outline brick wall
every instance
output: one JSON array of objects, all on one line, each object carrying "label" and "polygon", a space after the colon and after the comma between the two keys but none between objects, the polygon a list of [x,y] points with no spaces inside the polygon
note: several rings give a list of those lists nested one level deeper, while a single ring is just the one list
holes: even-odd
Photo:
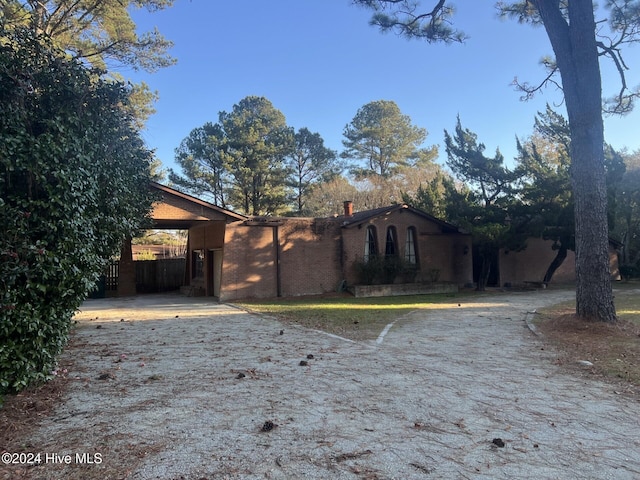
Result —
[{"label": "brick wall", "polygon": [[118,276],[117,295],[120,296],[131,296],[136,294],[136,279],[135,266],[132,254],[131,238],[127,237],[124,241],[121,250],[121,254],[119,264]]},{"label": "brick wall", "polygon": [[[514,285],[520,285],[526,282],[542,282],[549,266],[558,252],[552,249],[553,241],[539,238],[530,238],[527,242],[527,248],[519,252],[500,250],[500,284],[510,283]],[[551,284],[575,283],[575,253],[569,250],[563,264],[555,271]],[[612,279],[616,280],[620,279],[617,253],[611,245],[609,251],[610,264]]]},{"label": "brick wall", "polygon": [[219,221],[212,221],[200,226],[194,227],[189,230],[189,240],[191,249],[208,249],[223,248],[225,239],[225,222]]},{"label": "brick wall", "polygon": [[281,277],[281,292],[283,296],[292,296],[323,293],[336,291],[342,279],[342,274],[340,252],[340,231],[339,224],[335,221],[323,219],[292,219],[286,221],[279,229]]},{"label": "brick wall", "polygon": [[162,220],[210,220],[208,219],[224,220],[227,218],[225,214],[214,209],[182,197],[165,192],[161,192],[162,200],[153,204],[152,218]]},{"label": "brick wall", "polygon": [[473,282],[472,242],[470,236],[457,234],[446,234],[429,232],[419,233],[419,255],[421,255],[421,271],[419,280],[424,281],[433,280],[432,275],[436,275],[438,281],[454,283],[462,286]]},{"label": "brick wall", "polygon": [[[260,298],[295,296],[335,291],[341,281],[339,225],[331,221],[307,219],[284,219],[278,224],[267,225],[263,224],[249,225],[243,223],[229,224],[226,229],[221,291],[221,300],[229,300],[241,298]],[[276,251],[276,238],[279,246]],[[277,263],[279,258],[279,270]]]},{"label": "brick wall", "polygon": [[276,257],[276,252],[273,240],[274,239],[273,226],[249,226],[243,223],[227,224],[225,233],[220,296],[220,300],[225,301],[242,298],[268,298],[277,296]]},{"label": "brick wall", "polygon": [[[386,242],[387,228],[394,226],[396,231],[398,254],[404,258],[408,227],[414,227],[416,234],[416,251],[420,268],[415,280],[419,282],[432,280],[433,271],[438,270],[438,281],[452,282],[461,285],[472,282],[471,236],[456,234],[443,234],[442,229],[439,225],[409,211],[405,210],[398,210],[382,218],[375,218],[365,223],[342,229],[344,250],[344,277],[349,284],[355,284],[359,281],[355,266],[356,262],[362,262],[364,255],[364,249],[367,227],[371,225],[375,226],[377,236],[378,252],[384,255]],[[465,247],[468,253],[464,255]]]},{"label": "brick wall", "polygon": [[[224,246],[225,230],[226,225],[224,221],[211,221],[200,226],[192,227],[189,231],[189,239],[187,257],[188,264],[186,269],[188,284],[194,288],[194,294],[204,294],[217,295],[218,292],[212,292],[212,285],[209,285],[209,290],[207,294],[207,279],[219,278],[221,274],[219,265],[213,262],[209,257],[215,255],[213,250],[222,250]],[[203,275],[199,277],[194,277],[194,272],[192,271],[194,259],[194,251],[201,250],[205,256],[203,260]]]},{"label": "brick wall", "polygon": [[[550,264],[555,257],[557,252],[552,249],[553,241],[546,241],[540,238],[532,238],[527,241],[527,249],[518,252],[501,249],[499,255],[500,281],[501,285],[508,283],[515,285],[521,285],[525,282],[542,282],[547,269]],[[552,283],[569,283],[575,281],[575,253],[569,250],[563,263],[556,271],[552,279]]]},{"label": "brick wall", "polygon": [[[363,259],[365,237],[367,225],[372,224],[377,228],[379,251],[384,253],[387,228],[393,225],[396,229],[398,254],[403,257],[408,227],[415,227],[417,253],[420,265],[417,281],[433,280],[433,271],[437,270],[439,274],[437,280],[463,285],[472,281],[472,267],[471,252],[471,239],[468,235],[452,234],[443,234],[441,225],[405,210],[401,210],[361,225],[343,228],[344,216],[333,219],[306,219],[300,218],[272,219],[268,222],[237,222],[226,225],[221,276],[220,299],[226,301],[242,298],[267,298],[318,294],[336,291],[343,281],[352,285],[360,282],[353,264]],[[202,239],[208,229],[191,229],[190,249],[198,249],[200,245],[214,245]]]}]

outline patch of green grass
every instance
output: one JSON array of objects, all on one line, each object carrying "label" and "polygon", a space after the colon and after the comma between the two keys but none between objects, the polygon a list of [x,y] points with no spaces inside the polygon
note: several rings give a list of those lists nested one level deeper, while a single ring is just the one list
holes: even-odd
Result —
[{"label": "patch of green grass", "polygon": [[386,325],[415,310],[431,308],[435,305],[450,304],[465,296],[464,294],[426,295],[366,298],[357,298],[346,295],[323,297],[308,297],[267,300],[255,300],[236,303],[239,307],[250,311],[273,316],[282,321],[298,324],[308,328],[317,329],[356,340],[375,339],[379,333]]},{"label": "patch of green grass", "polygon": [[627,308],[617,309],[617,313],[619,318],[627,319],[628,320],[640,324],[640,311],[634,305],[633,309]]},{"label": "patch of green grass", "polygon": [[625,282],[617,284],[614,289],[616,311],[620,319],[630,321],[640,325],[640,282]]}]

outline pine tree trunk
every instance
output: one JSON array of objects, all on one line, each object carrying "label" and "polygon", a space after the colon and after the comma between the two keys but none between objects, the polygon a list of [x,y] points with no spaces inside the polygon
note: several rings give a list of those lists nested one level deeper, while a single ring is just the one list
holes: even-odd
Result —
[{"label": "pine tree trunk", "polygon": [[606,186],[604,180],[604,167],[598,160],[598,146],[593,143],[588,132],[572,129],[572,158],[581,159],[573,164],[572,178],[575,202],[576,237],[576,312],[578,316],[588,319],[615,323],[616,318],[613,300],[608,250],[608,230],[606,210]]},{"label": "pine tree trunk", "polygon": [[556,256],[549,266],[547,270],[543,279],[543,283],[546,285],[550,283],[553,276],[555,272],[563,263],[567,256],[567,248],[561,245],[558,250]]},{"label": "pine tree trunk", "polygon": [[617,321],[613,299],[608,253],[607,197],[604,164],[604,135],[602,117],[602,104],[601,81],[595,35],[596,28],[592,1],[576,1],[568,3],[569,19],[563,17],[557,0],[536,0],[537,6],[553,48],[561,75],[571,135],[571,169],[575,206],[576,274],[576,314],[581,318],[612,323]]}]

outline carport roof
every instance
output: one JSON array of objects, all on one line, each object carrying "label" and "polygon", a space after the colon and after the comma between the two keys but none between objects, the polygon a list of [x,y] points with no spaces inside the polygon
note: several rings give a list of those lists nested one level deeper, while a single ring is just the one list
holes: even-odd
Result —
[{"label": "carport roof", "polygon": [[152,213],[152,218],[154,222],[154,228],[165,229],[187,229],[201,223],[211,221],[223,221],[227,223],[246,220],[246,216],[231,211],[220,207],[156,182],[151,182],[150,187],[161,195],[161,200],[155,203]]}]

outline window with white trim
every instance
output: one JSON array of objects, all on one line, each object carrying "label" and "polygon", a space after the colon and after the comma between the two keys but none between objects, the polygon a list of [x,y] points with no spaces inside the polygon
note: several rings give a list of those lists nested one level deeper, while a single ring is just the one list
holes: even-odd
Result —
[{"label": "window with white trim", "polygon": [[374,226],[368,226],[366,231],[366,235],[364,253],[364,263],[368,262],[369,260],[377,255],[376,230]]},{"label": "window with white trim", "polygon": [[405,246],[404,259],[408,264],[415,265],[418,263],[417,258],[416,242],[415,227],[408,227],[406,234],[406,239]]}]

